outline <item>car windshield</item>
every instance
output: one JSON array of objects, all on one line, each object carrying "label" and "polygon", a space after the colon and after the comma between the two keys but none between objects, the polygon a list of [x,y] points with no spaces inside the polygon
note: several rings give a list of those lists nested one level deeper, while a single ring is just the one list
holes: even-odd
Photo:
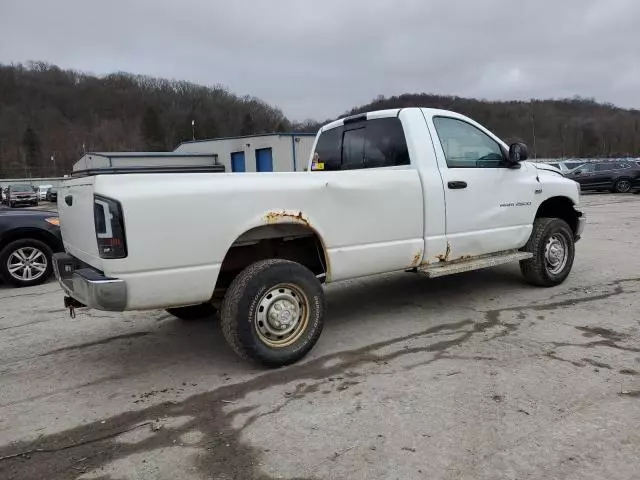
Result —
[{"label": "car windshield", "polygon": [[33,189],[31,186],[27,185],[17,184],[18,185],[13,185],[10,187],[11,191],[15,192],[26,193],[33,193]]}]

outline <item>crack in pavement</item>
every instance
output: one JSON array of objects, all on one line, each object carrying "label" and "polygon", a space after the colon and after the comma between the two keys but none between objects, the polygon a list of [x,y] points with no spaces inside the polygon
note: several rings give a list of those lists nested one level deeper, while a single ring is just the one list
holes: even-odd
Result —
[{"label": "crack in pavement", "polygon": [[[509,312],[551,310],[606,299],[626,292],[622,283],[639,282],[640,278],[618,280],[605,285],[614,288],[611,292],[594,296],[541,304],[521,305],[480,312],[485,320],[477,322],[471,319],[436,326],[400,337],[379,342],[352,350],[334,353],[281,369],[268,372],[242,383],[222,386],[212,391],[192,396],[180,402],[166,402],[140,410],[125,412],[107,419],[83,425],[29,442],[17,442],[0,448],[0,457],[15,456],[0,463],[0,478],[7,479],[47,478],[52,480],[66,478],[77,458],[83,458],[83,469],[89,471],[134,454],[174,446],[184,432],[195,430],[202,432],[204,439],[197,445],[208,450],[208,454],[199,456],[195,461],[198,468],[205,474],[215,473],[235,478],[267,480],[271,478],[260,471],[256,459],[263,455],[263,450],[241,441],[243,431],[262,416],[277,413],[290,403],[318,390],[328,379],[368,364],[384,364],[402,357],[419,353],[435,353],[425,364],[432,363],[446,358],[449,351],[464,344],[477,335],[499,326],[503,330],[489,340],[515,332],[519,325],[500,322],[501,313]],[[257,413],[240,428],[233,428],[233,422],[239,415],[254,412],[258,407],[244,407],[229,411],[225,402],[236,401],[250,394],[270,388],[282,386],[301,380],[319,382],[311,385],[301,382],[283,404],[266,413]],[[126,444],[115,441],[119,433],[138,424],[167,416],[193,418],[180,427],[163,429],[137,443]],[[406,347],[406,341],[431,338],[445,332],[456,337],[414,347]],[[587,348],[598,346],[611,346],[630,351],[640,350],[620,346],[611,340],[605,340],[586,343]],[[38,462],[26,460],[19,452],[47,450],[38,454]],[[385,353],[377,353],[380,349],[397,346],[398,350]],[[558,347],[571,345],[558,342]]]}]

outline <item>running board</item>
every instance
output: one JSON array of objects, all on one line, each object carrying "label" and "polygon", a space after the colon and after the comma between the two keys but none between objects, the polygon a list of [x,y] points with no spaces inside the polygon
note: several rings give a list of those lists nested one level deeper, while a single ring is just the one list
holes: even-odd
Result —
[{"label": "running board", "polygon": [[418,268],[418,272],[425,274],[430,278],[435,278],[448,275],[471,271],[529,259],[533,257],[532,253],[512,250],[468,259],[449,262],[436,263],[429,265],[425,265]]}]

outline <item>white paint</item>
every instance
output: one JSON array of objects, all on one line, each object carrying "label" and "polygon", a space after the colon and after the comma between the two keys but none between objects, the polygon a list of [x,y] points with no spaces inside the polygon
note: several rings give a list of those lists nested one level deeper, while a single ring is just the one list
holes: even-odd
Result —
[{"label": "white paint", "polygon": [[[399,116],[404,128],[412,164],[404,167],[327,172],[248,173],[241,175],[231,173],[155,174],[106,175],[68,181],[66,188],[76,196],[73,208],[61,206],[60,213],[66,247],[70,253],[110,275],[127,281],[128,309],[151,309],[199,303],[210,299],[226,253],[236,240],[251,229],[274,223],[309,225],[321,238],[329,260],[328,282],[410,268],[446,253],[448,241],[452,248],[450,256],[475,255],[519,248],[528,240],[537,207],[544,199],[563,195],[577,204],[579,200],[578,184],[551,172],[541,171],[524,162],[521,169],[448,169],[431,120],[435,114],[471,120],[450,112],[425,109],[406,109],[377,112],[369,117]],[[115,199],[122,203],[129,256],[119,260],[102,260],[98,258],[93,224],[92,193]],[[468,181],[469,189],[461,191],[449,191],[445,183],[451,179]],[[532,202],[526,207],[503,208],[500,204],[511,200]]]}]

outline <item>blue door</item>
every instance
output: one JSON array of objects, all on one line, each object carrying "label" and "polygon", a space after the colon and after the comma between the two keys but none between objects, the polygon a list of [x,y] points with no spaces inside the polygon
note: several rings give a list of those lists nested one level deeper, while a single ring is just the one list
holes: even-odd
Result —
[{"label": "blue door", "polygon": [[256,149],[256,172],[273,172],[273,167],[272,148],[267,148],[265,149]]},{"label": "blue door", "polygon": [[232,172],[246,172],[245,157],[245,152],[232,152],[231,155],[231,166]]}]

